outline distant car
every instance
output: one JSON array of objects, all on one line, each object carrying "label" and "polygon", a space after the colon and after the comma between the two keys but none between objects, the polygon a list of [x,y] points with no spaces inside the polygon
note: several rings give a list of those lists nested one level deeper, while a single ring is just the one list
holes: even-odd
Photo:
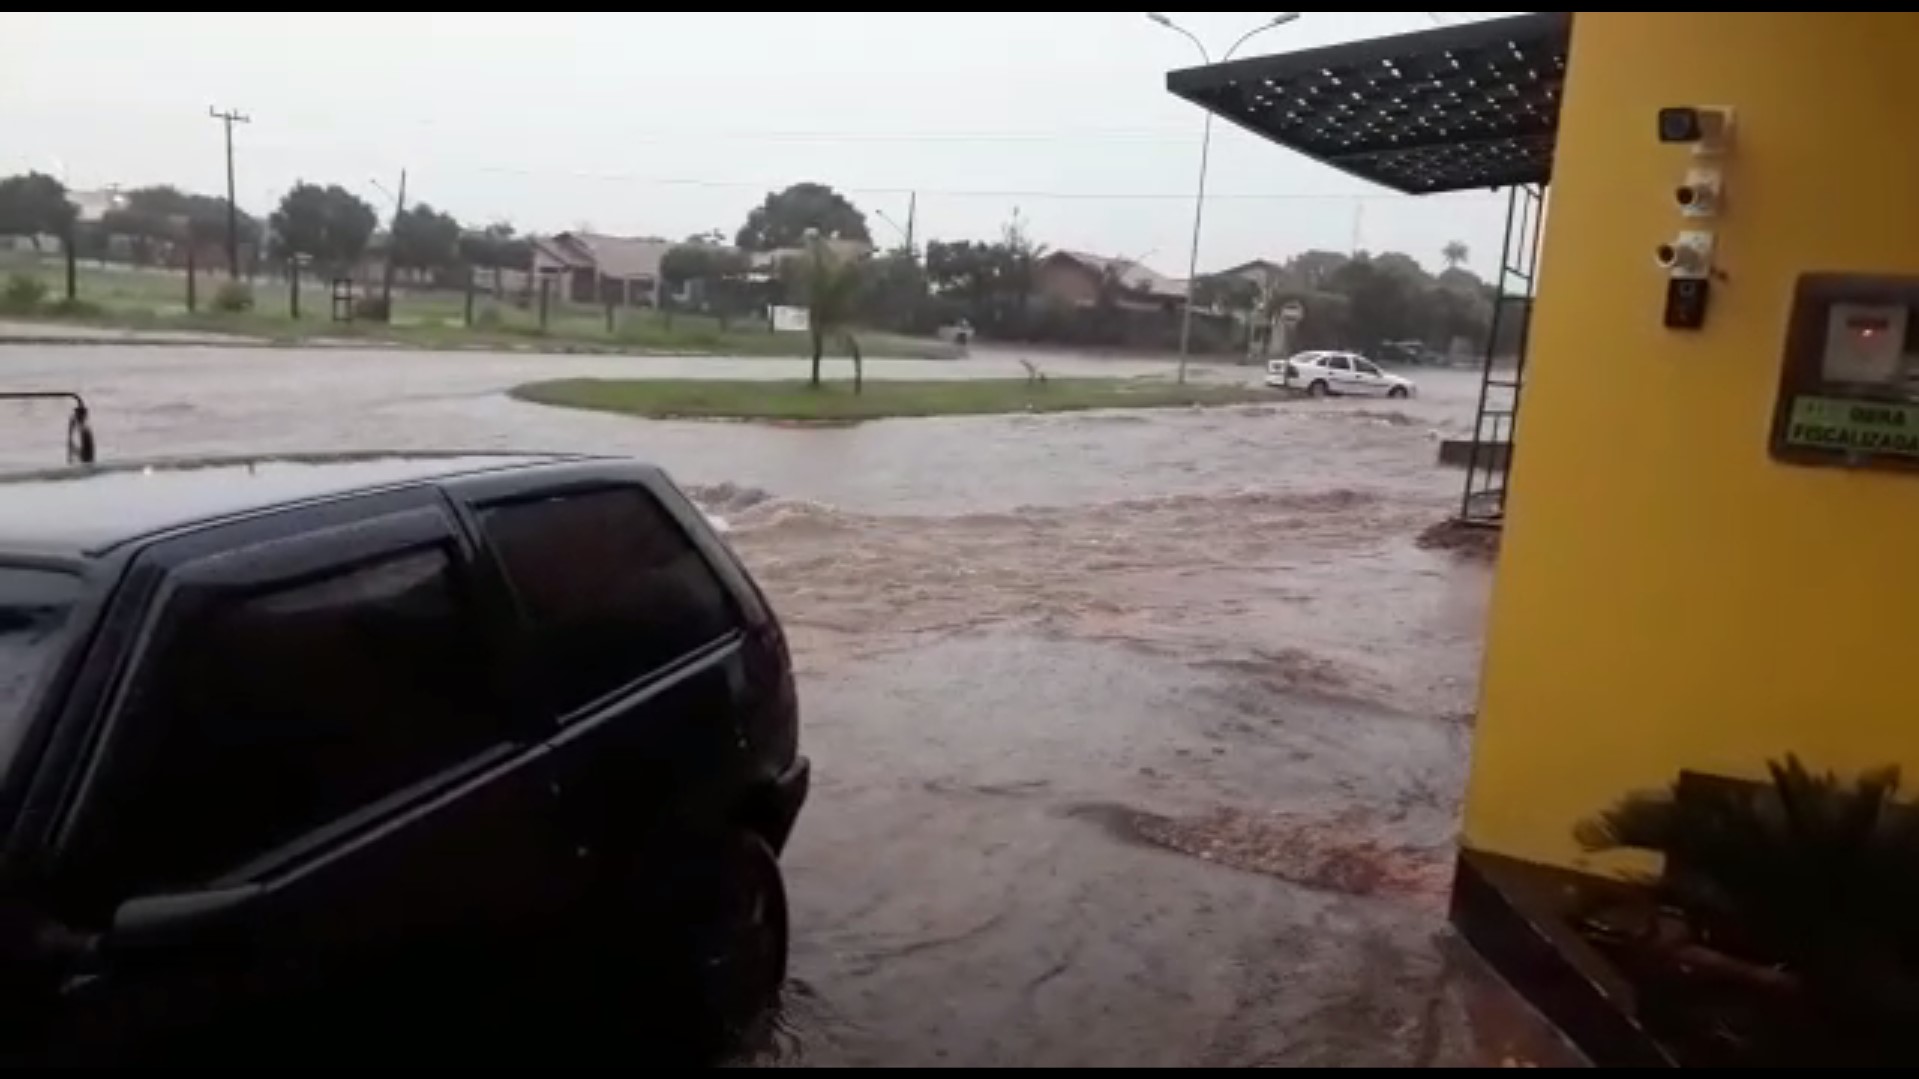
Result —
[{"label": "distant car", "polygon": [[1431,348],[1421,341],[1404,341],[1402,342],[1389,342],[1382,346],[1379,355],[1388,362],[1401,366],[1427,366],[1438,367],[1445,366],[1450,362],[1447,355]]},{"label": "distant car", "polygon": [[1270,364],[1267,385],[1273,388],[1303,392],[1314,398],[1338,396],[1358,396],[1409,399],[1417,394],[1417,385],[1405,378],[1388,374],[1364,357],[1348,353],[1312,352]]},{"label": "distant car", "polygon": [[276,1050],[321,1057],[489,1061],[576,1044],[557,1030],[606,1028],[628,1039],[645,1017],[699,1051],[755,1021],[787,974],[786,900],[778,861],[808,793],[791,660],[778,620],[736,556],[662,472],[627,461],[554,457],[399,457],[218,462],[78,470],[0,479],[0,823],[0,982],[6,989],[0,1060],[69,1062],[256,1060]]}]

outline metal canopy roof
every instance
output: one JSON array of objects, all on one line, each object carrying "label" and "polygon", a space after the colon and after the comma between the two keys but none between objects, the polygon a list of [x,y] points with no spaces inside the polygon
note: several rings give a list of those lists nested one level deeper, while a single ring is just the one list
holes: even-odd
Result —
[{"label": "metal canopy roof", "polygon": [[1550,182],[1573,23],[1571,12],[1538,12],[1517,17],[1177,72],[1167,77],[1170,91],[1269,140],[1364,179],[1413,195]]}]

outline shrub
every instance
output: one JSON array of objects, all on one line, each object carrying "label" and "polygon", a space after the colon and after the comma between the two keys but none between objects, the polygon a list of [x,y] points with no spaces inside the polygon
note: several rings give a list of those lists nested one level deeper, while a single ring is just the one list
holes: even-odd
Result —
[{"label": "shrub", "polygon": [[505,326],[505,318],[503,312],[496,306],[488,306],[477,313],[475,323],[476,328],[487,330],[498,330]]},{"label": "shrub", "polygon": [[387,300],[379,296],[367,296],[356,300],[354,307],[354,316],[357,321],[385,323],[390,322],[390,307]]},{"label": "shrub", "polygon": [[1731,955],[1749,969],[1787,976],[1828,1013],[1905,1030],[1919,1015],[1919,932],[1910,915],[1919,904],[1919,809],[1898,800],[1900,774],[1889,768],[1852,781],[1810,771],[1796,757],[1772,766],[1769,787],[1686,779],[1668,793],[1634,796],[1577,830],[1576,838],[1592,854],[1628,849],[1665,855],[1667,873],[1657,882],[1661,906],[1683,914],[1696,946]]},{"label": "shrub", "polygon": [[4,289],[0,291],[0,308],[13,312],[29,312],[38,307],[45,299],[49,291],[45,281],[37,277],[24,274],[13,274],[8,277]]},{"label": "shrub", "polygon": [[251,312],[255,306],[255,295],[248,285],[238,282],[228,282],[220,287],[212,301],[212,311],[229,314],[241,314]]},{"label": "shrub", "polygon": [[58,317],[78,319],[90,319],[102,317],[106,312],[101,305],[82,299],[62,299],[48,308],[49,312]]}]

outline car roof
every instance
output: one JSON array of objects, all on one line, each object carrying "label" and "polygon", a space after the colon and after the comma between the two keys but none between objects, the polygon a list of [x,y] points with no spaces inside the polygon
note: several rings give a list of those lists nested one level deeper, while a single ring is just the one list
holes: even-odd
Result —
[{"label": "car roof", "polygon": [[138,539],[269,510],[356,494],[582,460],[558,455],[414,454],[291,456],[136,462],[103,467],[0,475],[0,553],[53,558],[94,558]]}]

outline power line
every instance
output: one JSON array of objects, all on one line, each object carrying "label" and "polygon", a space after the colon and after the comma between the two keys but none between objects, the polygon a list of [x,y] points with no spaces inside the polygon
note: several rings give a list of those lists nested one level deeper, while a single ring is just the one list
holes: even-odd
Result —
[{"label": "power line", "polygon": [[[922,184],[896,185],[833,184],[845,194],[876,197],[1054,201],[1065,202],[1186,202],[1192,198],[1189,192],[1162,191],[1075,191],[1022,188],[944,188]],[[443,174],[460,173],[578,181],[646,187],[766,191],[789,186],[793,179],[653,176],[615,171],[545,169],[506,165],[440,165],[435,170]],[[1387,192],[1331,193],[1305,192],[1240,192],[1209,195],[1209,200],[1250,203],[1430,203],[1449,196],[1418,196]],[[255,148],[285,152],[293,148],[268,146]],[[1474,192],[1458,192],[1455,197],[1470,197]]]},{"label": "power line", "polygon": [[[1038,189],[958,189],[921,186],[900,187],[841,184],[836,186],[845,193],[873,196],[911,197],[915,194],[960,199],[992,199],[1107,202],[1190,201],[1190,192],[1063,191]],[[767,190],[781,188],[789,181],[732,179],[652,177],[633,174],[556,170],[537,170],[506,166],[482,166],[469,170],[489,174],[524,176],[530,178],[559,178],[640,186]],[[1264,193],[1235,193],[1209,196],[1209,200],[1252,202],[1411,202],[1418,197],[1404,194]]]}]

